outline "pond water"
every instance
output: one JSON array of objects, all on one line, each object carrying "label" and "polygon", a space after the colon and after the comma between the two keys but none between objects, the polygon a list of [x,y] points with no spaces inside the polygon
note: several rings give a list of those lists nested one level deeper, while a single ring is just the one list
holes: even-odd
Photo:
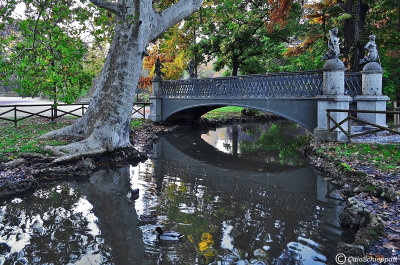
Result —
[{"label": "pond water", "polygon": [[[72,182],[63,182],[36,190],[34,193],[0,202],[0,264],[206,264],[321,264],[332,263],[337,242],[347,239],[337,222],[337,217],[345,204],[338,199],[334,189],[308,166],[304,158],[294,150],[298,143],[292,139],[305,132],[291,123],[282,122],[278,124],[259,124],[231,126],[211,130],[207,133],[193,132],[179,133],[160,138],[154,145],[152,157],[141,164],[99,170],[84,180]],[[181,242],[160,242],[154,230],[157,226],[185,234]],[[139,190],[139,198],[134,201],[126,197],[131,188]],[[300,141],[306,137],[301,135]]]}]

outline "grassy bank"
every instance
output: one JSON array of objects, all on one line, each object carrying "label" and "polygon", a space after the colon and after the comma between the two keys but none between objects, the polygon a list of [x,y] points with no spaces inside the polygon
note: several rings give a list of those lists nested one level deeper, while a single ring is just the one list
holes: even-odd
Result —
[{"label": "grassy bank", "polygon": [[366,168],[372,168],[386,174],[400,174],[400,144],[385,144],[363,143],[352,143],[348,144],[336,143],[321,143],[317,151],[317,153],[336,158],[336,159],[341,161],[340,165],[345,169],[351,171],[361,167]]},{"label": "grassy bank", "polygon": [[61,145],[67,143],[62,141],[39,141],[37,137],[48,132],[54,130],[64,127],[72,123],[73,119],[63,119],[55,123],[50,123],[46,120],[32,119],[21,121],[16,128],[13,123],[7,122],[0,122],[0,160],[7,161],[17,158],[20,153],[48,153],[42,148],[46,145]]},{"label": "grassy bank", "polygon": [[[45,154],[49,152],[43,149],[45,145],[62,145],[68,143],[65,141],[42,141],[38,140],[38,137],[50,131],[62,128],[73,123],[75,119],[68,118],[58,119],[57,123],[49,123],[48,120],[36,119],[28,119],[18,123],[16,128],[13,123],[7,122],[0,122],[0,161],[8,161],[16,158],[23,153],[40,153]],[[138,119],[131,122],[131,129],[141,129],[144,123],[142,119]]]}]

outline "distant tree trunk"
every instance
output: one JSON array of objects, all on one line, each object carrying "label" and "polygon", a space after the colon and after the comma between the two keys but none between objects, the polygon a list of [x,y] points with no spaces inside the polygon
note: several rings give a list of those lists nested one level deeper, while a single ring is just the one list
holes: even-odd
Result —
[{"label": "distant tree trunk", "polygon": [[361,70],[361,66],[359,64],[359,60],[364,57],[364,43],[368,36],[363,36],[365,29],[365,25],[366,15],[368,11],[369,7],[363,0],[348,0],[343,3],[345,11],[353,16],[346,20],[344,24],[344,48],[342,52],[348,61],[348,65],[352,71],[356,72]]},{"label": "distant tree trunk", "polygon": [[398,6],[398,31],[400,31],[400,0],[397,0]]},{"label": "distant tree trunk", "polygon": [[66,160],[78,158],[83,155],[89,155],[112,151],[121,148],[130,148],[129,131],[135,92],[138,82],[143,60],[143,53],[150,42],[160,36],[162,33],[199,9],[204,0],[181,0],[159,14],[152,9],[152,0],[120,0],[116,2],[110,2],[102,0],[90,0],[93,4],[116,14],[116,24],[113,38],[109,52],[95,88],[95,91],[87,111],[84,116],[72,125],[56,131],[51,132],[43,136],[42,139],[68,138],[80,141],[64,146],[47,148],[62,156],[59,160]]},{"label": "distant tree trunk", "polygon": [[236,76],[238,75],[239,65],[238,59],[234,56],[232,59],[232,70],[231,74],[232,76]]}]

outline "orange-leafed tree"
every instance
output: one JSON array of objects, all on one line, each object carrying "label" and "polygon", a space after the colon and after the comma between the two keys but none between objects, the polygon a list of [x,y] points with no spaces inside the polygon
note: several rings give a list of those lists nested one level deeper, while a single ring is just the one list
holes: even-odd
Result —
[{"label": "orange-leafed tree", "polygon": [[167,33],[164,34],[164,38],[160,39],[149,45],[148,49],[149,56],[145,57],[143,64],[143,68],[149,71],[149,76],[141,76],[139,82],[139,87],[143,89],[151,89],[151,81],[154,76],[154,68],[157,58],[159,58],[163,65],[163,73],[165,74],[164,79],[168,80],[181,78],[184,71],[186,69],[191,57],[190,46],[191,35],[185,33],[179,25],[172,27]]},{"label": "orange-leafed tree", "polygon": [[270,32],[274,29],[276,25],[279,25],[281,29],[282,28],[287,24],[288,19],[290,15],[290,11],[293,0],[268,0],[268,4],[270,5],[269,18],[269,20],[265,22],[265,23],[267,27]]}]

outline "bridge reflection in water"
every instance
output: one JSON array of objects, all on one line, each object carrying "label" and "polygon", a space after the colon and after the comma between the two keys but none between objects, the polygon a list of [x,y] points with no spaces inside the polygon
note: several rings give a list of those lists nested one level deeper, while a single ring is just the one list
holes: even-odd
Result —
[{"label": "bridge reflection in water", "polygon": [[[342,232],[337,223],[337,217],[344,204],[337,200],[329,198],[335,196],[327,182],[317,176],[311,168],[306,166],[291,166],[266,163],[262,158],[258,161],[251,160],[243,155],[236,155],[234,149],[230,154],[219,151],[204,141],[199,133],[187,133],[162,137],[155,145],[152,159],[132,169],[132,182],[134,186],[140,188],[143,195],[135,204],[139,215],[147,215],[152,211],[156,211],[166,228],[175,229],[190,236],[192,247],[200,246],[202,235],[209,232],[214,240],[213,250],[220,255],[231,253],[248,253],[248,260],[260,258],[254,256],[254,251],[261,250],[265,252],[264,262],[289,262],[300,261],[306,264],[331,260],[337,242],[341,237]],[[203,264],[199,261],[199,254],[207,255],[201,252],[186,249],[181,245],[167,246],[154,244],[154,237],[151,233],[155,226],[148,224],[142,226],[147,259],[155,260],[174,260],[181,264]],[[231,142],[231,146],[241,145]],[[151,185],[148,180],[154,178]]]},{"label": "bridge reflection in water", "polygon": [[[256,262],[288,264],[298,262],[305,264],[325,263],[331,260],[337,242],[343,237],[336,221],[338,211],[344,206],[338,201],[326,197],[331,187],[307,166],[286,166],[278,164],[266,164],[264,159],[253,161],[240,152],[240,143],[231,145],[238,145],[238,155],[223,153],[206,143],[199,134],[184,133],[161,138],[155,145],[152,158],[134,167],[125,167],[97,171],[89,179],[40,189],[33,194],[0,204],[0,263],[24,262],[28,264],[41,264],[45,263],[66,264],[205,264],[218,260],[230,260],[231,264],[240,259]],[[157,225],[186,234],[185,241],[173,244],[158,242],[154,230]],[[140,197],[134,202],[125,197],[131,188],[140,188]],[[237,127],[237,139],[241,138],[241,127]]]}]

